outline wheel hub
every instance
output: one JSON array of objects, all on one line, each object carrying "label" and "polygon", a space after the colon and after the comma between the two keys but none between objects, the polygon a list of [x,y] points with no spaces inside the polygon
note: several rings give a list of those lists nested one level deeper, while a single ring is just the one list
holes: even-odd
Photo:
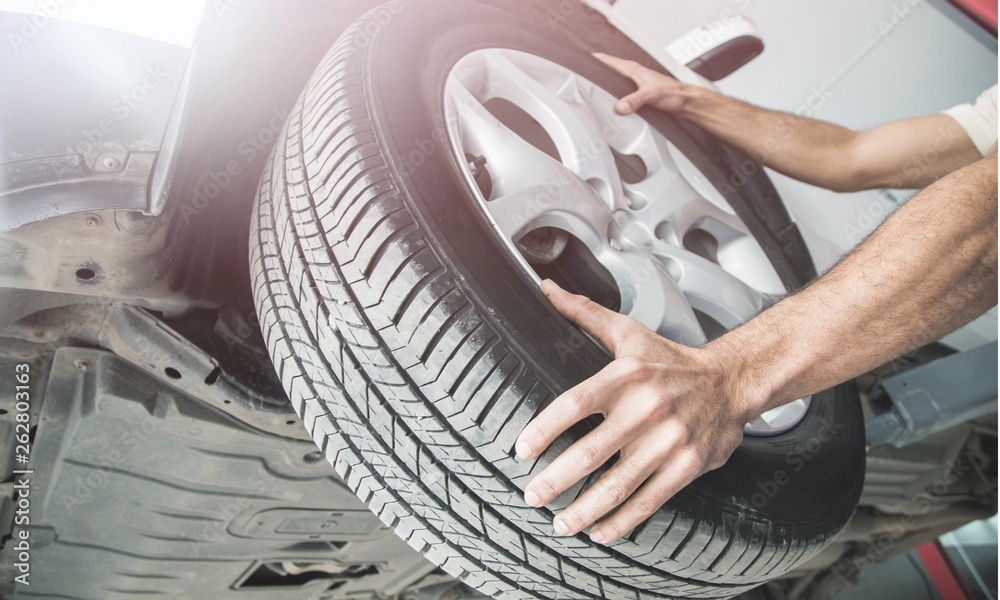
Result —
[{"label": "wheel hub", "polygon": [[[767,257],[733,209],[688,158],[638,115],[618,116],[614,110],[616,98],[581,75],[541,57],[508,49],[485,49],[464,56],[451,71],[445,88],[446,125],[457,161],[484,215],[529,277],[539,283],[538,270],[557,261],[570,244],[585,255],[577,264],[591,265],[618,290],[622,312],[672,341],[698,347],[709,339],[702,324],[709,321],[729,330],[749,319],[786,291]],[[749,435],[774,435],[794,427],[806,413],[810,399],[803,399],[764,415],[745,428]]]}]

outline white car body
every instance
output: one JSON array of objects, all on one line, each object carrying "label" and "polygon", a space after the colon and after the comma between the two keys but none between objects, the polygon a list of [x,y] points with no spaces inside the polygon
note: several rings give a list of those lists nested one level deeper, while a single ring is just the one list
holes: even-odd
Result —
[{"label": "white car body", "polygon": [[[765,107],[861,129],[891,120],[934,113],[975,99],[978,94],[997,82],[997,40],[961,24],[961,16],[942,0],[851,0],[847,2],[806,4],[789,0],[708,0],[701,2],[664,2],[660,0],[586,0],[680,78]],[[826,270],[861,241],[914,191],[878,190],[841,194],[808,185],[769,170],[771,177],[801,231],[819,272]],[[160,1],[94,0],[83,4],[59,0],[0,0],[0,9],[25,13],[26,32],[9,32],[11,45],[39,31],[50,18],[99,26],[191,48],[207,0]],[[719,83],[711,83],[682,65],[701,47],[720,42],[732,31],[760,36],[766,48],[763,54]],[[998,312],[995,308],[943,341],[958,350],[970,349],[997,339]],[[212,0],[212,6],[220,19],[241,6],[243,0]],[[700,27],[713,35],[692,47],[683,36]]]},{"label": "white car body", "polygon": [[[765,46],[764,52],[732,75],[714,84],[683,68],[683,78],[764,107],[828,121],[854,129],[863,129],[892,120],[935,113],[972,100],[997,82],[997,41],[986,33],[963,27],[958,11],[943,2],[920,0],[849,0],[845,2],[805,3],[788,0],[708,0],[701,2],[664,2],[660,0],[620,0],[610,7],[603,5],[619,27],[634,37],[672,72],[678,72],[675,50],[677,40],[698,26],[714,33],[722,26],[744,27],[743,19],[751,20]],[[842,194],[808,185],[769,170],[771,177],[803,235],[819,271],[825,271],[879,225],[889,213],[914,193],[906,190],[877,190]],[[943,341],[958,350],[970,349],[997,339],[997,312],[995,308]],[[930,150],[926,160],[934,160]]]},{"label": "white car body", "polygon": [[[935,113],[961,103],[969,102],[997,81],[997,39],[977,30],[943,0],[849,0],[838,2],[798,2],[794,0],[690,0],[686,2],[667,2],[663,0],[556,0],[568,10],[576,10],[580,1],[601,13],[682,81],[708,87],[761,106],[824,120],[855,129],[867,128],[890,120]],[[261,7],[269,5],[283,18],[285,6],[276,2],[249,3],[241,0],[0,0],[0,10],[16,13],[16,29],[1,32],[7,49],[23,58],[43,44],[34,45],[33,40],[54,32],[46,29],[59,21],[107,29],[99,33],[121,32],[168,44],[179,53],[177,76],[187,62],[183,78],[178,77],[170,89],[181,101],[176,103],[172,94],[164,104],[176,107],[166,131],[153,131],[162,169],[169,176],[173,164],[173,152],[189,140],[182,135],[190,125],[186,121],[184,98],[202,60],[214,50],[208,42],[217,42],[206,31],[217,34],[238,32],[239,16],[256,11],[270,15]],[[285,450],[303,458],[303,471],[313,468],[315,449],[292,414],[255,412],[238,405],[228,409],[232,402],[214,387],[222,371],[214,358],[181,335],[175,335],[150,314],[157,312],[174,319],[173,309],[178,306],[188,309],[196,305],[185,297],[182,303],[165,291],[162,298],[154,295],[148,306],[117,293],[118,319],[123,330],[133,335],[121,335],[120,340],[139,341],[134,347],[153,352],[151,359],[126,344],[117,346],[101,338],[94,338],[115,352],[101,351],[109,361],[117,354],[130,357],[140,363],[145,377],[169,389],[176,387],[194,396],[200,393],[209,399],[206,404],[239,420],[248,414],[248,421],[266,434],[287,431],[287,426],[295,425],[300,439],[284,440]],[[801,183],[772,171],[768,172],[803,236],[819,272],[823,272],[854,247],[898,206],[915,192],[905,190],[879,190],[847,194],[839,194]],[[955,427],[910,453],[883,445],[881,455],[868,449],[868,474],[875,473],[862,504],[885,515],[899,515],[900,522],[914,515],[923,519],[925,513],[914,510],[912,499],[930,483],[950,477],[956,457],[962,457],[967,440],[990,433],[970,424]],[[258,133],[267,133],[266,144],[273,140],[288,113],[287,106],[279,103],[260,108],[268,101],[278,102],[269,96],[267,101],[259,100],[260,117],[266,121],[244,119],[244,115],[254,116],[255,112],[232,109],[235,127],[215,129],[223,109],[204,112],[216,119],[205,118],[197,124],[212,123],[203,138],[191,136],[196,142],[189,145],[212,148],[210,142],[218,142],[215,155],[203,156],[201,164],[192,159],[190,181],[180,181],[190,193],[191,204],[200,210],[212,204],[203,198],[205,206],[199,206],[198,192],[213,184],[221,192],[242,172],[250,173],[257,157],[266,158],[257,148]],[[765,51],[733,74],[713,83],[684,66],[714,44],[737,35],[756,35],[764,42]],[[104,207],[88,204],[68,204],[51,210],[52,214],[37,213],[20,224],[0,210],[0,232],[8,220],[14,229],[50,218],[52,223],[61,218],[81,216],[82,227],[66,230],[93,244],[87,248],[72,244],[70,253],[82,255],[104,241],[98,234],[107,236],[109,248],[114,249],[114,235],[127,239],[120,229],[105,234],[99,229],[103,222],[98,214]],[[870,513],[865,513],[856,525],[812,562],[799,564],[793,576],[813,575],[829,570],[862,544],[876,545],[874,520],[866,521]],[[961,351],[977,348],[997,340],[997,310],[995,306],[986,314],[943,340],[948,346]],[[231,323],[219,317],[212,332],[221,331],[219,339],[250,345],[257,326],[255,313],[238,314],[234,304]],[[143,195],[135,206],[115,206],[117,210],[147,217],[160,217],[165,205],[158,198],[167,198],[169,189],[160,190],[156,184],[162,180],[150,177],[148,199],[143,178]],[[74,264],[66,260],[54,268],[77,274],[68,281],[45,281],[28,291],[55,292],[84,289],[77,279],[89,279],[96,276],[89,263]],[[415,553],[377,558],[387,563],[391,563],[417,580],[426,572],[435,577],[434,568]],[[220,76],[209,80],[223,89],[237,69],[232,68],[230,55],[215,48],[217,61],[208,65],[222,68],[204,72]],[[158,362],[166,352],[158,344],[170,349],[171,361],[177,356],[189,357],[182,385],[180,368],[162,369]],[[119,117],[112,103],[110,109],[84,119],[83,126],[90,128],[105,121],[118,126],[124,118],[112,122],[108,114]],[[83,79],[89,83],[107,74],[110,89],[115,90],[120,84],[96,65]],[[132,246],[123,246],[121,251],[107,251],[108,264],[129,266],[129,261],[116,262],[118,253],[130,258]],[[375,519],[360,505],[346,504],[356,519]],[[318,558],[311,571],[337,574],[338,565],[328,566]],[[59,58],[72,49],[67,38],[56,38]],[[283,575],[296,575],[297,564],[289,561],[280,564]],[[317,503],[328,502],[328,496],[303,492],[301,496]],[[130,275],[127,268],[116,268],[111,283],[126,279],[122,274]],[[941,495],[942,512],[951,508],[952,496]],[[267,78],[252,72],[247,81],[269,83]],[[170,447],[171,440],[153,439],[152,447]],[[180,213],[187,226],[187,210],[197,214],[188,204],[182,204]],[[45,308],[31,304],[19,318]],[[134,247],[148,248],[151,256],[159,255],[154,244],[140,245]],[[249,41],[243,49],[257,44],[261,38],[246,34]],[[956,509],[962,523],[985,515],[972,517]],[[71,352],[97,352],[94,348],[76,348],[67,346]],[[228,193],[234,196],[240,194],[240,186],[234,183]],[[442,581],[432,580],[435,585],[455,585],[441,575]],[[970,412],[964,417],[971,422],[983,415]],[[176,419],[177,415],[156,413],[159,419]],[[89,362],[70,363],[83,372]],[[386,547],[404,547],[396,540],[390,540]],[[710,201],[715,189],[708,189],[704,194]],[[134,44],[118,56],[132,54]],[[105,316],[103,327],[114,329]],[[919,523],[912,528],[920,533],[924,524]],[[48,277],[48,264],[37,258],[35,263],[44,264]],[[239,582],[249,581],[249,576],[239,575]],[[255,149],[244,152],[251,140]],[[254,574],[264,566],[254,563]],[[388,569],[384,579],[396,576]],[[317,469],[319,479],[329,476]],[[225,461],[218,461],[219,469],[225,469]],[[318,22],[317,28],[327,27],[326,22]],[[300,451],[298,443],[305,443],[306,450]],[[136,321],[146,329],[139,329],[130,319]],[[282,86],[276,77],[273,88]],[[0,136],[0,151],[6,140]],[[188,372],[199,373],[198,377],[187,376]],[[955,498],[965,498],[962,489]],[[153,113],[151,102],[144,107]],[[142,118],[133,116],[131,125]],[[262,447],[261,452],[270,452],[270,447]],[[323,7],[339,9],[332,3]],[[255,89],[242,80],[246,89]],[[12,281],[21,274],[7,276]],[[993,400],[987,410],[996,408]],[[69,142],[75,144],[71,130]],[[926,160],[935,160],[931,152]],[[24,275],[29,284],[37,284]],[[98,112],[105,108],[97,103]],[[206,259],[206,265],[217,264]],[[243,460],[237,451],[233,456]],[[230,29],[222,32],[222,24]],[[155,196],[153,189],[163,192]],[[857,340],[860,347],[866,340]],[[204,472],[210,474],[211,464]],[[684,37],[694,31],[694,37]]]}]

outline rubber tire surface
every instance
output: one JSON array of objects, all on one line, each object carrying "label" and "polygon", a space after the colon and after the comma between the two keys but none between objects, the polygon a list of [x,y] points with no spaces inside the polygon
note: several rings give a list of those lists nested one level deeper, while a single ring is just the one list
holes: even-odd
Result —
[{"label": "rubber tire surface", "polygon": [[[651,59],[591,11],[570,3],[425,0],[414,3],[390,3],[371,12],[346,31],[321,64],[291,114],[261,181],[251,239],[251,266],[261,327],[284,387],[325,456],[361,499],[405,540],[443,568],[486,594],[508,598],[609,598],[730,597],[779,575],[818,552],[849,519],[859,498],[864,468],[863,424],[854,386],[844,385],[814,396],[808,416],[793,431],[771,438],[746,438],[725,466],[696,480],[623,540],[608,547],[593,545],[586,536],[553,537],[551,517],[584,489],[577,485],[544,510],[523,505],[523,485],[593,424],[581,423],[534,462],[513,459],[514,439],[530,418],[562,391],[600,369],[610,358],[556,313],[504,251],[477,210],[443,136],[443,82],[454,62],[479,48],[510,47],[540,55],[581,73],[616,96],[628,92],[630,85],[588,55],[597,49],[652,64]],[[811,262],[775,191],[759,168],[735,185],[725,183],[751,160],[690,126],[653,111],[642,116],[668,136],[721,190],[757,238],[790,290],[813,277]]]}]

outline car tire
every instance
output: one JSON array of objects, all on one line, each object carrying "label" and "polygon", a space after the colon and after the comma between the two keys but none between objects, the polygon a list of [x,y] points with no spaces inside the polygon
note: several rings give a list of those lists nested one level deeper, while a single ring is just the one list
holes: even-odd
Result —
[{"label": "car tire", "polygon": [[[599,50],[654,65],[653,60],[594,12],[569,2],[490,2],[427,0],[379,6],[348,29],[327,55],[295,105],[261,181],[251,236],[251,266],[261,327],[277,371],[294,406],[337,473],[385,523],[444,570],[490,596],[510,598],[603,598],[730,597],[778,576],[819,552],[846,523],[858,503],[864,471],[863,423],[854,385],[842,385],[813,396],[807,413],[793,428],[773,436],[746,437],[726,465],[699,478],[623,539],[609,546],[593,545],[587,536],[554,537],[551,518],[585,488],[573,487],[550,506],[536,510],[523,504],[523,489],[530,479],[596,423],[587,420],[562,436],[538,460],[517,461],[512,446],[522,427],[557,395],[609,363],[607,352],[557,314],[484,216],[443,133],[446,129],[443,86],[454,63],[482,48],[513,48],[565,66],[618,97],[631,85],[589,55]],[[687,123],[644,110],[644,119],[671,140],[718,188],[754,236],[787,289],[797,289],[815,275],[806,249],[772,186],[755,162]],[[742,172],[738,185],[725,184]]]}]

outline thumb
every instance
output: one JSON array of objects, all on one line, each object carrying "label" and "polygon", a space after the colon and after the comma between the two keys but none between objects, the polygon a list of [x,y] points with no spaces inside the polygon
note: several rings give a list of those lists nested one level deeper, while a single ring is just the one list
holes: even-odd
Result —
[{"label": "thumb", "polygon": [[619,99],[615,106],[616,112],[621,115],[627,115],[633,113],[646,103],[647,99],[646,94],[640,89]]}]

